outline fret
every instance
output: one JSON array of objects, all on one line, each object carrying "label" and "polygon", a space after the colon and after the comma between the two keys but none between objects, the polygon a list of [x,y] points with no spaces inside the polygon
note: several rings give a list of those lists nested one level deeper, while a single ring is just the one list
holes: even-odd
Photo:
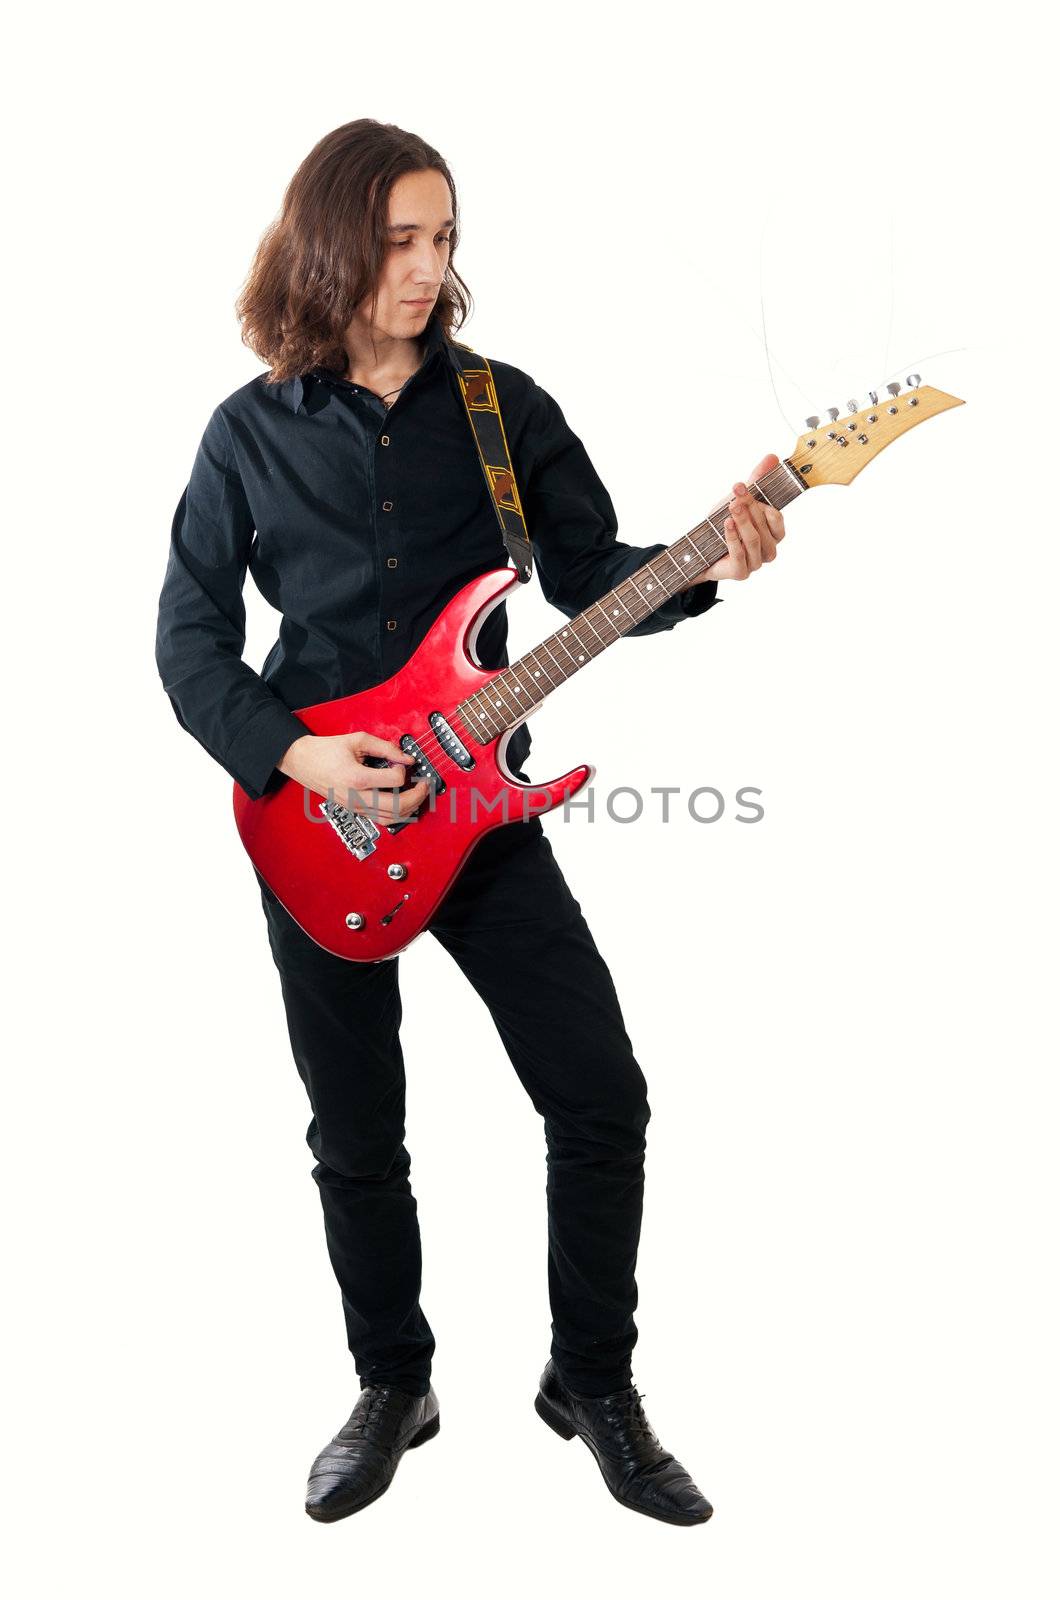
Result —
[{"label": "fret", "polygon": [[[651,567],[657,583],[664,589],[664,598],[670,599],[677,590],[671,589],[670,584],[672,581],[671,577],[660,572],[654,562]],[[668,551],[663,554],[669,555]]]},{"label": "fret", "polygon": [[513,704],[514,696],[509,700],[507,692],[507,673],[500,673],[490,684],[490,692],[496,694],[500,699],[494,699],[494,704],[499,710],[502,706],[510,713],[514,713],[518,716],[517,707]]},{"label": "fret", "polygon": [[575,658],[569,647],[563,644],[563,636],[569,635],[570,630],[566,629],[552,635],[552,637],[567,654],[570,658],[574,664]]},{"label": "fret", "polygon": [[509,666],[504,673],[506,690],[511,692],[513,705],[521,713],[527,702],[527,697],[524,684],[520,682],[518,674],[513,666]]},{"label": "fret", "polygon": [[[586,653],[594,658],[605,645],[593,628],[588,618],[587,612],[583,612],[572,624],[573,631],[578,643]],[[594,648],[594,643],[598,645],[599,649]],[[588,628],[588,634],[584,631]]]},{"label": "fret", "polygon": [[[636,591],[638,596],[645,608],[645,615],[650,614],[651,607],[644,594],[637,585],[635,575],[627,580],[633,587]],[[649,583],[646,587],[650,588],[653,586]]]},{"label": "fret", "polygon": [[646,580],[643,588],[637,584],[635,579],[630,579],[631,584],[643,609],[642,618],[650,615],[653,608],[653,602],[649,597],[649,592],[654,593],[656,586],[654,579]]},{"label": "fret", "polygon": [[583,633],[580,630],[580,624],[584,624],[584,613],[572,620],[569,630],[564,630],[574,636],[575,644],[583,649],[588,648],[588,641],[583,637]]},{"label": "fret", "polygon": [[[621,609],[635,622],[620,592],[620,588],[616,588],[594,605],[616,636],[620,635],[626,630],[614,619]],[[609,603],[616,600],[620,603],[616,606]],[[628,580],[623,580],[621,587],[625,587]],[[614,642],[610,638],[607,643]]]},{"label": "fret", "polygon": [[[473,735],[483,743],[497,736],[504,731],[502,723],[498,728],[493,726],[494,718],[488,706],[484,708],[481,689],[475,693],[468,701],[462,703],[468,706],[471,712],[473,721]],[[480,723],[486,723],[486,738],[478,738],[481,732]]]},{"label": "fret", "polygon": [[[629,609],[625,604],[625,602],[622,598],[618,590],[616,590],[615,593],[621,604],[635,625],[638,620]],[[618,631],[616,628],[616,632]]]},{"label": "fret", "polygon": [[[604,642],[600,635],[593,624],[587,613],[585,615],[587,623],[592,630],[598,641],[604,646]],[[600,610],[599,601],[594,605],[594,609]]]},{"label": "fret", "polygon": [[[585,621],[593,636],[590,647],[595,655],[600,653],[614,642],[614,638],[619,632],[611,616],[604,608],[603,604],[596,602],[584,614]],[[596,622],[590,617],[589,611],[596,613]],[[597,621],[604,630],[603,634],[597,626]]]},{"label": "fret", "polygon": [[479,704],[480,720],[485,720],[488,726],[496,725],[503,733],[504,725],[504,719],[496,715],[494,706],[483,690]]},{"label": "fret", "polygon": [[535,650],[528,653],[529,657],[534,661],[536,670],[535,677],[537,673],[543,674],[548,682],[549,689],[555,687],[544,665],[539,661]]},{"label": "fret", "polygon": [[[807,485],[795,471],[790,462],[785,459],[781,463],[781,469],[788,477],[784,486],[787,491],[784,498],[778,503],[781,508],[806,490]],[[790,485],[793,481],[795,488],[794,492],[790,492]]]},{"label": "fret", "polygon": [[526,691],[527,699],[535,704],[544,699],[544,695],[540,690],[538,684],[534,681],[525,664],[525,659],[515,662],[510,670],[513,674],[521,671],[523,680],[519,687]]},{"label": "fret", "polygon": [[542,648],[546,650],[556,669],[560,675],[561,681],[566,681],[567,675],[563,669],[562,665],[556,658],[549,646],[549,640],[544,640],[538,648]]},{"label": "fret", "polygon": [[592,655],[587,642],[583,640],[576,627],[576,618],[568,632],[573,634],[577,645],[584,646],[580,651],[572,652],[572,658],[574,662],[575,670],[584,663],[587,654]]}]

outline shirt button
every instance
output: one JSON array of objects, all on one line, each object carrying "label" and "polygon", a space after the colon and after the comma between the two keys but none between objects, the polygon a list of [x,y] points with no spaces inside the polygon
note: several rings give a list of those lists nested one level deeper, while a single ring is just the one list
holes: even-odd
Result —
[{"label": "shirt button", "polygon": [[389,446],[390,442],[389,436],[383,435],[380,440],[381,445],[385,446]]},{"label": "shirt button", "polygon": [[382,503],[382,509],[388,512],[392,509],[393,503],[387,500]]},{"label": "shirt button", "polygon": [[387,558],[386,566],[392,569],[397,567],[398,563],[397,558]]},{"label": "shirt button", "polygon": [[388,631],[396,631],[398,625],[396,620],[389,619],[386,625]]}]

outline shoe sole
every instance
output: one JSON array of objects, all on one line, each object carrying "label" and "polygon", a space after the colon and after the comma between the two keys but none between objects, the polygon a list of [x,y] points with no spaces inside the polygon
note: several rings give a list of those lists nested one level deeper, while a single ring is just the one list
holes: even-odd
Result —
[{"label": "shoe sole", "polygon": [[577,1436],[582,1439],[593,1455],[607,1489],[620,1505],[656,1520],[661,1520],[675,1526],[690,1526],[699,1525],[709,1520],[713,1513],[713,1507],[706,1517],[681,1517],[648,1510],[624,1499],[614,1491],[604,1474],[599,1455],[591,1438],[569,1422],[550,1405],[539,1390],[534,1399],[535,1410],[551,1429],[563,1439],[569,1440]]},{"label": "shoe sole", "polygon": [[[394,1472],[383,1486],[366,1499],[350,1507],[336,1510],[319,1509],[306,1506],[306,1512],[313,1520],[323,1523],[330,1523],[342,1520],[364,1509],[380,1498],[391,1486],[401,1458],[399,1455]],[[440,1415],[436,1415],[417,1432],[401,1452],[402,1456],[409,1450],[414,1449],[436,1436],[440,1430]]]}]

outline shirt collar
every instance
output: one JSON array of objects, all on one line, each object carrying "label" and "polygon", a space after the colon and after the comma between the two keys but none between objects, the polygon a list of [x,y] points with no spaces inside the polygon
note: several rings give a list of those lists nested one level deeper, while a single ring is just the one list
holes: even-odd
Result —
[{"label": "shirt collar", "polygon": [[[423,363],[418,371],[422,373],[437,362],[440,353],[443,357],[449,341],[439,317],[432,315],[425,331],[425,351]],[[327,381],[328,375],[323,368],[318,367],[306,374],[294,377],[284,383],[285,397],[292,411],[297,412],[302,403],[308,387],[312,381]]]}]

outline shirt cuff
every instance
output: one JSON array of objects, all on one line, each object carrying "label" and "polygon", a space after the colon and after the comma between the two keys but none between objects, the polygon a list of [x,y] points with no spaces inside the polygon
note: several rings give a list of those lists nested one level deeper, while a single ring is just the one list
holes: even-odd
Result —
[{"label": "shirt cuff", "polygon": [[717,595],[718,581],[713,579],[691,585],[679,593],[679,599],[682,610],[687,617],[694,617],[700,615],[715,604],[720,602]]},{"label": "shirt cuff", "polygon": [[253,714],[229,746],[222,763],[251,800],[262,798],[278,763],[294,741],[311,731],[277,697],[273,704],[266,704]]}]

